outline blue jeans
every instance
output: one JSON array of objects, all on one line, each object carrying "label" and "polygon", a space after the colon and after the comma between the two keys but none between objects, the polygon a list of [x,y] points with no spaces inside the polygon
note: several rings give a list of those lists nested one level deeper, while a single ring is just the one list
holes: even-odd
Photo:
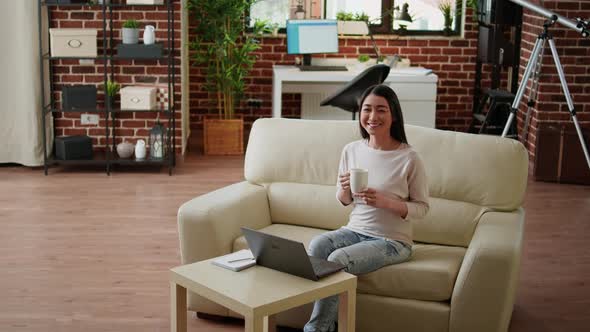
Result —
[{"label": "blue jeans", "polygon": [[[398,241],[392,241],[360,234],[347,229],[342,228],[334,231],[327,232],[315,237],[310,243],[309,250],[310,255],[345,265],[347,272],[355,275],[372,272],[384,266],[404,262],[411,256],[411,246]],[[309,321],[304,327],[304,332],[326,332],[335,330],[335,323],[338,317],[338,294],[316,301]]]}]

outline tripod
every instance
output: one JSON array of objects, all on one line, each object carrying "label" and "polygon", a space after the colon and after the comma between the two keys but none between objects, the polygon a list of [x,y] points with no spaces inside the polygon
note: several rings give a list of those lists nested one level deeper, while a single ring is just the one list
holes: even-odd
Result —
[{"label": "tripod", "polygon": [[[521,100],[530,77],[536,66],[539,65],[539,71],[542,61],[542,51],[547,41],[550,47],[555,66],[558,73],[563,92],[582,147],[589,168],[590,170],[590,156],[584,140],[584,138],[578,122],[572,99],[569,91],[563,70],[552,35],[548,31],[549,27],[553,26],[558,19],[557,15],[552,15],[552,17],[543,24],[544,29],[539,35],[536,41],[528,63],[525,69],[522,80],[514,99],[511,109],[509,117],[502,133],[502,137],[506,136],[513,120],[516,115]],[[578,25],[583,25],[587,30],[587,23],[578,18]],[[532,95],[536,94],[537,77],[533,85]],[[528,103],[529,108],[526,116],[528,121],[532,103]]]}]

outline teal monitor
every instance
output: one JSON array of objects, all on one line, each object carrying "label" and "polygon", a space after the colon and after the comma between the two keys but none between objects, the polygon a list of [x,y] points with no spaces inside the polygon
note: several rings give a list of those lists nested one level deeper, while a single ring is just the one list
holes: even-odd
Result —
[{"label": "teal monitor", "polygon": [[338,31],[337,20],[287,20],[286,30],[287,34],[287,54],[304,54],[304,65],[310,65],[311,59],[311,54],[324,53],[338,53]]}]

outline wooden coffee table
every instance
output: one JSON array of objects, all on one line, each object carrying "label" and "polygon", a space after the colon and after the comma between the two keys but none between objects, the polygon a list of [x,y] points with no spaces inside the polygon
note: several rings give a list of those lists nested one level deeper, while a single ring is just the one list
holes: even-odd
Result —
[{"label": "wooden coffee table", "polygon": [[280,312],[326,297],[339,294],[339,305],[338,326],[339,332],[355,332],[355,308],[357,277],[343,271],[323,278],[319,281],[313,281],[259,266],[252,267],[239,272],[235,272],[213,265],[211,259],[195,263],[181,266],[171,269],[171,332],[186,332],[187,326],[187,289],[195,293],[234,311],[244,316],[245,320],[245,331],[249,332],[276,331],[274,315]]}]

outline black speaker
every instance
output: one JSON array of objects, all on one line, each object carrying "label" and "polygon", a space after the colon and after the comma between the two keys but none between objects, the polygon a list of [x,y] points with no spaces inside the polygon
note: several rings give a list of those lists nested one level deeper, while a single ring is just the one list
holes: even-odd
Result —
[{"label": "black speaker", "polygon": [[480,23],[487,24],[500,24],[511,25],[513,26],[522,24],[522,7],[508,0],[478,0],[479,19]]},{"label": "black speaker", "polygon": [[[515,60],[514,51],[514,44],[510,41],[506,39],[502,26],[488,26],[490,27],[479,25],[478,50],[478,59],[483,63],[501,64],[505,66],[512,66]],[[500,49],[504,51],[500,56]]]},{"label": "black speaker", "polygon": [[87,110],[96,109],[97,94],[97,90],[96,86],[92,85],[73,85],[71,86],[64,86],[62,89],[62,108],[65,110]]},{"label": "black speaker", "polygon": [[61,160],[74,160],[93,159],[92,140],[90,137],[83,135],[73,136],[55,137],[55,158]]}]

